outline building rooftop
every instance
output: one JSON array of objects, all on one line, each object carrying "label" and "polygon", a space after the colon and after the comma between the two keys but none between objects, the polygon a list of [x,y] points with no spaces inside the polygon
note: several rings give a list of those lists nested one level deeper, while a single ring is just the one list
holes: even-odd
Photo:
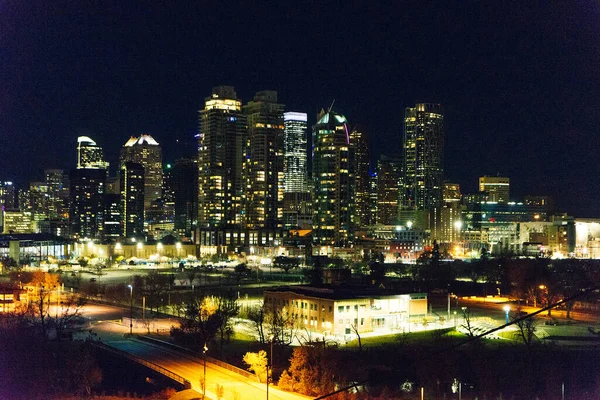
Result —
[{"label": "building rooftop", "polygon": [[124,147],[131,147],[135,145],[142,145],[145,143],[149,145],[157,146],[160,144],[151,136],[146,134],[142,134],[139,138],[135,137],[130,137],[130,138],[124,145]]},{"label": "building rooftop", "polygon": [[90,138],[86,136],[80,136],[77,138],[77,142],[80,143],[86,143],[91,145],[96,146],[96,142]]},{"label": "building rooftop", "polygon": [[0,247],[6,247],[10,241],[17,240],[21,242],[32,242],[53,241],[57,243],[65,243],[73,241],[62,237],[53,235],[48,233],[24,233],[22,234],[0,234]]},{"label": "building rooftop", "polygon": [[336,300],[344,300],[349,299],[394,296],[412,294],[417,294],[412,292],[393,290],[371,286],[363,285],[354,285],[350,284],[339,286],[326,285],[318,287],[305,285],[291,286],[285,286],[267,289],[265,292],[291,292],[299,295]]}]

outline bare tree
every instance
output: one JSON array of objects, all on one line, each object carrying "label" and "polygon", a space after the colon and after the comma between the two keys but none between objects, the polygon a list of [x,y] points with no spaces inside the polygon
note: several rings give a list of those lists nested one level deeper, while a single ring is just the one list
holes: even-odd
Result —
[{"label": "bare tree", "polygon": [[362,351],[362,344],[361,337],[359,333],[358,328],[354,323],[353,325],[352,323],[351,328],[354,332],[356,335],[358,340],[359,350],[360,351]]},{"label": "bare tree", "polygon": [[226,335],[228,339],[233,330],[231,322],[234,317],[238,315],[239,311],[239,307],[235,295],[231,290],[228,293],[220,296],[216,299],[217,305],[216,314],[220,317],[221,323],[219,328],[220,338],[220,344],[222,348]]},{"label": "bare tree", "polygon": [[476,335],[473,324],[472,325],[472,320],[469,309],[465,307],[465,308],[462,309],[463,319],[464,322],[461,325],[466,331],[469,338],[473,339]]},{"label": "bare tree", "polygon": [[265,333],[264,329],[265,317],[265,308],[262,302],[260,305],[253,307],[248,310],[248,318],[254,323],[257,332],[258,338],[261,343],[265,343]]},{"label": "bare tree", "polygon": [[277,344],[289,345],[293,342],[298,326],[297,320],[294,314],[288,311],[286,307],[280,308],[273,304],[269,306],[262,306],[265,308],[264,313],[265,322],[266,322],[269,328],[269,337],[270,335]]},{"label": "bare tree", "polygon": [[533,317],[525,318],[521,318],[527,315],[527,313],[523,312],[520,307],[512,314],[512,320],[517,322],[514,323],[518,328],[517,335],[529,349],[532,345],[536,337],[535,335],[536,329],[536,322]]},{"label": "bare tree", "polygon": [[185,272],[189,280],[190,287],[192,286],[195,278],[199,271],[200,270],[196,267],[188,269]]},{"label": "bare tree", "polygon": [[60,300],[60,306],[58,307],[55,320],[57,340],[60,340],[63,335],[64,330],[81,315],[82,308],[85,304],[85,300],[83,297],[69,293]]}]

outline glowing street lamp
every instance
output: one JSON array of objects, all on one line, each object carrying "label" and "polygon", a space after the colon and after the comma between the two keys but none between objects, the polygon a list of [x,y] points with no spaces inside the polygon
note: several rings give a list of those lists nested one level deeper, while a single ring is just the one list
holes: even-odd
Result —
[{"label": "glowing street lamp", "polygon": [[203,349],[203,356],[204,366],[203,385],[203,399],[204,399],[206,391],[206,353],[208,350],[208,348],[205,342]]},{"label": "glowing street lamp", "polygon": [[269,337],[270,341],[270,361],[269,363],[269,358],[267,358],[267,362],[266,381],[267,388],[266,392],[266,396],[267,400],[269,399],[269,371],[270,367],[272,369],[273,352],[273,348],[274,336],[272,335]]},{"label": "glowing street lamp", "polygon": [[133,297],[132,293],[133,289],[132,285],[128,285],[128,287],[130,290],[130,335],[132,335],[132,325],[133,317],[132,319],[133,313]]},{"label": "glowing street lamp", "polygon": [[511,309],[509,305],[505,305],[503,308],[504,312],[505,310],[506,324],[510,323],[509,322],[509,315],[510,309]]}]

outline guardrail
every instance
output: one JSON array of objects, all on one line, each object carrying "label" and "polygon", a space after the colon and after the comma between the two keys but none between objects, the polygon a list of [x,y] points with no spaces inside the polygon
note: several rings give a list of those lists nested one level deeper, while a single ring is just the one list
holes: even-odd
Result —
[{"label": "guardrail", "polygon": [[191,383],[186,379],[179,375],[156,364],[124,351],[115,348],[100,342],[90,342],[93,346],[131,360],[157,372],[182,385],[186,389],[191,389]]},{"label": "guardrail", "polygon": [[[153,343],[160,346],[166,347],[184,354],[195,359],[198,363],[203,361],[203,356],[199,356],[198,353],[186,348],[179,346],[178,345],[150,337],[146,336],[137,336],[138,339],[149,343]],[[205,356],[207,361],[220,367],[241,375],[247,378],[252,379],[258,379],[255,374],[249,372],[240,368],[209,356]]]}]

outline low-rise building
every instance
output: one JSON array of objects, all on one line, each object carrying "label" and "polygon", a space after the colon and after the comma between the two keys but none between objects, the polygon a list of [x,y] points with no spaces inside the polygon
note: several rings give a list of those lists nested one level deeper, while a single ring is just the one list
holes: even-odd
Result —
[{"label": "low-rise building", "polygon": [[0,313],[9,312],[14,311],[17,304],[21,302],[26,303],[27,301],[27,291],[23,289],[11,286],[0,286]]},{"label": "low-rise building", "polygon": [[409,323],[424,318],[427,313],[427,293],[395,293],[388,290],[371,287],[347,285],[349,286],[329,286],[321,287],[299,286],[274,288],[264,291],[264,302],[267,307],[273,307],[288,315],[293,316],[299,328],[312,332],[339,337],[344,337],[355,332],[362,333],[371,332],[385,334],[396,332],[409,331]]}]

